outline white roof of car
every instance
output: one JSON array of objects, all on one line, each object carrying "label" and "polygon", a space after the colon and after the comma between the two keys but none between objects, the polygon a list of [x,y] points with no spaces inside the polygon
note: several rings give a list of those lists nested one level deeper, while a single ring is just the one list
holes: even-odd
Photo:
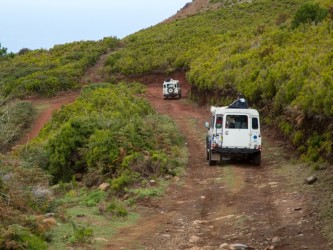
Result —
[{"label": "white roof of car", "polygon": [[173,83],[178,83],[179,81],[180,80],[168,79],[164,81],[164,84]]},{"label": "white roof of car", "polygon": [[255,109],[247,108],[249,109],[228,108],[230,107],[227,106],[221,107],[211,106],[210,112],[217,114],[226,114],[230,113],[235,114],[247,114],[252,115],[259,116],[259,112]]}]

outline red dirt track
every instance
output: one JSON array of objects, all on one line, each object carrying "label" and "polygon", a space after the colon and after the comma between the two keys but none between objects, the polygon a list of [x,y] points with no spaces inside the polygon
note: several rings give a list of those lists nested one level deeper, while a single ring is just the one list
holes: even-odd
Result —
[{"label": "red dirt track", "polygon": [[[130,80],[139,81],[147,86],[146,98],[159,113],[168,115],[173,118],[186,138],[186,143],[189,153],[189,160],[186,173],[181,178],[174,178],[164,197],[153,199],[147,199],[138,205],[138,210],[143,216],[136,225],[121,228],[118,233],[111,238],[107,245],[106,249],[135,249],[160,250],[189,249],[195,250],[202,249],[229,249],[219,247],[223,244],[243,244],[251,247],[250,249],[284,249],[288,250],[301,249],[312,249],[329,250],[328,243],[320,233],[321,226],[314,211],[308,204],[311,198],[299,192],[299,186],[288,184],[288,180],[276,172],[281,166],[292,164],[285,158],[289,152],[284,151],[286,144],[278,138],[274,138],[273,133],[265,129],[263,133],[263,158],[261,167],[255,167],[245,162],[225,162],[213,167],[208,166],[206,159],[205,146],[205,133],[204,122],[209,119],[208,107],[199,107],[189,101],[190,85],[186,82],[184,73],[179,72],[168,76],[157,74],[146,75]],[[58,110],[61,106],[74,101],[80,93],[77,92],[67,92],[50,99],[30,99],[34,104],[43,108],[32,128],[18,144],[24,144],[36,136],[40,130],[51,117],[53,111]],[[170,78],[179,79],[182,84],[183,99],[163,100],[162,93],[162,85],[163,79]]]},{"label": "red dirt track", "polygon": [[268,131],[264,131],[264,146],[262,167],[256,167],[244,162],[225,162],[217,166],[209,167],[205,159],[205,133],[204,122],[209,119],[208,108],[200,108],[190,103],[187,99],[190,87],[182,73],[178,73],[168,77],[180,80],[183,84],[183,99],[163,100],[161,84],[166,77],[162,75],[149,75],[134,79],[147,85],[148,90],[145,96],[158,112],[171,116],[176,122],[185,136],[189,151],[189,161],[186,174],[179,179],[175,178],[165,197],[145,201],[141,206],[143,217],[136,225],[124,228],[109,242],[107,249],[219,249],[221,244],[244,244],[255,249],[329,249],[325,240],[320,234],[315,222],[316,217],[306,204],[308,197],[299,193],[295,190],[291,190],[286,180],[274,171],[282,164],[289,164],[284,157],[283,148],[283,142],[272,137]]}]

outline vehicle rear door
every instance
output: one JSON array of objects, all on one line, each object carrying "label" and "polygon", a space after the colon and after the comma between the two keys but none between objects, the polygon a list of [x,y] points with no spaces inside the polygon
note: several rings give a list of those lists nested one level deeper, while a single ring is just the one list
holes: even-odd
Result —
[{"label": "vehicle rear door", "polygon": [[250,127],[249,116],[245,114],[227,114],[225,120],[224,125],[223,142],[222,146],[224,147],[235,148],[249,148],[251,143],[250,140],[251,140],[250,133]]}]

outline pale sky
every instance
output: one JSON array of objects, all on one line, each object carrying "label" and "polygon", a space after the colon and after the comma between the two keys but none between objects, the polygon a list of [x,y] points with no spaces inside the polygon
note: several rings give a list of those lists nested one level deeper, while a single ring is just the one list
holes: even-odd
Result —
[{"label": "pale sky", "polygon": [[55,45],[84,40],[99,40],[105,37],[114,36],[121,38],[140,30],[155,25],[176,13],[179,10],[190,0],[85,0],[2,0],[0,7],[0,40],[1,46],[7,48],[9,52],[18,52],[21,48],[38,49],[42,48],[47,49],[51,48]]}]

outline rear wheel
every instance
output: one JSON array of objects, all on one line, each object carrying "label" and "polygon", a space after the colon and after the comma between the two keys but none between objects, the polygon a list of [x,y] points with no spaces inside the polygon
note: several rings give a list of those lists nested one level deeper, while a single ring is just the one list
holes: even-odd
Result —
[{"label": "rear wheel", "polygon": [[215,166],[216,165],[216,161],[212,160],[212,151],[210,148],[208,157],[209,165],[210,166]]},{"label": "rear wheel", "polygon": [[255,153],[253,156],[253,164],[256,166],[260,166],[261,164],[261,152],[257,152],[259,153]]}]

